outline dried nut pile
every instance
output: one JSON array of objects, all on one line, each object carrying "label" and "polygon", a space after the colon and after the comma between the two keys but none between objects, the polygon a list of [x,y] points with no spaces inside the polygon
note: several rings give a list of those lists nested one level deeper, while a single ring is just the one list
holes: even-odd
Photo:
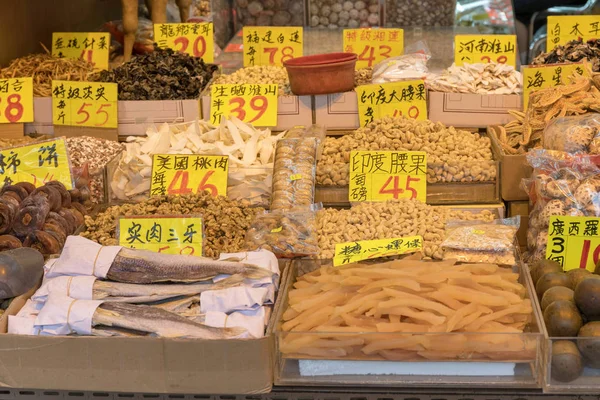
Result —
[{"label": "dried nut pile", "polygon": [[593,71],[600,72],[600,39],[592,39],[586,42],[575,40],[569,42],[563,46],[556,46],[551,52],[539,54],[532,62],[533,65],[550,64],[569,62],[579,62],[583,60],[587,60],[591,62]]},{"label": "dried nut pile", "polygon": [[309,0],[309,7],[310,14],[309,23],[311,27],[326,28],[334,29],[342,27],[353,28],[379,26],[380,22],[378,0],[348,0],[344,1],[332,0]]},{"label": "dried nut pile", "polygon": [[236,201],[221,197],[212,197],[208,192],[196,194],[175,196],[154,197],[140,203],[109,207],[106,211],[100,213],[95,217],[86,217],[85,221],[87,230],[80,235],[104,245],[117,245],[116,230],[116,224],[118,216],[143,215],[183,215],[194,214],[203,216],[204,230],[204,256],[211,257],[218,257],[221,252],[238,252],[244,248],[244,241],[247,230],[257,214],[265,210],[257,207],[250,207],[248,201]]},{"label": "dried nut pile", "polygon": [[472,93],[477,94],[516,94],[521,93],[521,84],[522,80],[521,73],[515,70],[511,65],[491,63],[485,64],[480,63],[476,64],[470,64],[466,63],[462,66],[453,65],[441,74],[428,77],[426,81],[427,88],[434,91],[443,92]]},{"label": "dried nut pile", "polygon": [[277,66],[253,66],[240,69],[230,74],[216,76],[212,84],[277,84],[279,89],[278,90],[278,95],[287,95],[291,94],[287,72],[286,72],[285,68]]},{"label": "dried nut pile", "polygon": [[490,138],[478,134],[460,130],[429,121],[417,121],[410,119],[386,117],[357,130],[352,133],[338,138],[326,137],[322,156],[317,165],[317,185],[345,186],[349,184],[349,168],[350,150],[383,150],[426,151],[428,159],[427,178],[429,183],[444,182],[459,182],[492,181],[496,180],[496,165],[492,157]]},{"label": "dried nut pile", "polygon": [[488,209],[478,213],[451,210],[447,208],[430,206],[415,200],[402,200],[377,203],[369,203],[363,202],[349,209],[339,209],[327,208],[317,212],[317,224],[320,253],[319,258],[333,259],[335,244],[347,242],[419,235],[423,236],[423,250],[426,257],[442,259],[443,251],[440,245],[444,239],[446,222],[452,220],[472,220],[491,221],[495,218]]},{"label": "dried nut pile", "polygon": [[0,149],[8,148],[9,147],[25,145],[50,138],[49,136],[43,136],[35,138],[27,136],[20,138],[12,138],[14,139],[6,138],[0,138]]},{"label": "dried nut pile", "polygon": [[399,27],[410,26],[440,26],[445,27],[454,25],[456,0],[428,0],[424,1],[420,0],[386,0],[386,24],[392,24]]},{"label": "dried nut pile", "polygon": [[359,69],[355,71],[355,86],[367,85],[372,83],[373,68],[372,67],[369,67],[365,68]]},{"label": "dried nut pile", "polygon": [[304,26],[304,9],[303,2],[292,0],[234,0],[233,6],[239,21],[242,25],[251,26]]}]

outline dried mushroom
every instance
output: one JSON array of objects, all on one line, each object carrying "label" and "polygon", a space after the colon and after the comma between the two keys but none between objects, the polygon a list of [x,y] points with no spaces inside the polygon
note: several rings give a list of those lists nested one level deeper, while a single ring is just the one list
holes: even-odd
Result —
[{"label": "dried mushroom", "polygon": [[533,65],[550,64],[569,62],[580,62],[583,60],[591,61],[592,65],[592,70],[596,72],[600,72],[600,39],[591,39],[584,43],[582,40],[574,40],[567,43],[564,46],[560,45],[556,46],[553,50],[547,53],[543,53],[536,56],[532,62]]}]

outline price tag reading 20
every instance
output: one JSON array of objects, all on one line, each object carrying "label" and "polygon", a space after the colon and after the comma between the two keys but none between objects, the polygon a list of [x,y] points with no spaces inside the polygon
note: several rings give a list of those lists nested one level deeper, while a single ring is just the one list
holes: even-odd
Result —
[{"label": "price tag reading 20", "polygon": [[350,151],[350,163],[349,202],[373,201],[377,202],[403,198],[416,199],[422,202],[426,202],[427,175],[426,177],[427,157],[425,152],[417,151]]},{"label": "price tag reading 20", "polygon": [[253,124],[255,126],[277,126],[278,86],[274,84],[213,84],[211,90],[211,122],[214,124],[219,124],[222,117],[226,117],[232,115],[245,122]]},{"label": "price tag reading 20", "polygon": [[403,29],[398,29],[379,28],[381,29],[345,29],[343,32],[343,47],[345,52],[358,54],[358,59],[356,65],[356,69],[371,67],[377,63],[385,59],[398,56],[403,54]]},{"label": "price tag reading 20", "polygon": [[600,259],[600,218],[592,217],[552,216],[549,221],[548,238],[546,250],[546,258],[554,260],[561,264],[565,271],[578,268],[587,269],[593,272]]},{"label": "price tag reading 20", "polygon": [[284,61],[303,55],[303,27],[267,27],[245,26],[243,29],[243,63],[244,67],[253,66],[282,66]]},{"label": "price tag reading 20", "polygon": [[117,113],[118,85],[114,83],[86,82],[62,81],[52,80],[52,99],[53,125],[83,126],[101,128],[117,128]]},{"label": "price tag reading 20", "polygon": [[194,57],[202,58],[207,63],[212,63],[214,60],[214,38],[213,23],[176,23],[154,24],[154,38],[160,48],[168,48],[188,54]]},{"label": "price tag reading 20", "polygon": [[507,64],[516,67],[516,35],[456,35],[454,47],[455,63],[457,66],[461,66],[465,63],[494,63]]},{"label": "price tag reading 20", "polygon": [[10,79],[0,79],[0,123],[18,123],[33,122],[34,118],[33,103],[33,85],[32,78],[12,78]]}]

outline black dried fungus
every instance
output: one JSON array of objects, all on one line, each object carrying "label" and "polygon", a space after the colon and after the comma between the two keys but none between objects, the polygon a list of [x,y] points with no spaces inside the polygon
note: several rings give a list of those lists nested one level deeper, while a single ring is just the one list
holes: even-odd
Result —
[{"label": "black dried fungus", "polygon": [[600,39],[591,39],[584,43],[582,40],[574,40],[567,43],[563,46],[556,46],[550,53],[543,53],[536,56],[532,63],[533,65],[573,62],[579,62],[586,59],[591,62],[593,71],[600,72]]}]

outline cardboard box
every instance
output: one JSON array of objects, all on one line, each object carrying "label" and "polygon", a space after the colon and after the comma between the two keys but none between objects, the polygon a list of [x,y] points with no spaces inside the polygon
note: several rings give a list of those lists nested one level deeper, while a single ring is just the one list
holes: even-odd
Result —
[{"label": "cardboard box", "polygon": [[511,202],[507,202],[508,217],[520,216],[520,225],[519,229],[517,233],[517,237],[519,244],[521,248],[527,247],[527,235],[530,209],[528,201],[515,201]]},{"label": "cardboard box", "polygon": [[150,126],[165,123],[179,123],[193,121],[200,118],[200,108],[199,101],[195,99],[189,100],[168,100],[156,101],[152,100],[142,101],[118,101],[118,132],[119,136],[142,136],[146,135],[146,129]]},{"label": "cardboard box", "polygon": [[8,123],[6,124],[0,124],[0,138],[5,139],[16,139],[24,137],[24,123]]},{"label": "cardboard box", "polygon": [[325,127],[328,130],[352,130],[360,128],[358,112],[358,104],[357,95],[355,91],[324,95],[315,95],[315,123]]},{"label": "cardboard box", "polygon": [[509,123],[513,118],[508,112],[510,110],[521,110],[522,96],[517,94],[507,95],[501,95],[491,94],[487,95],[455,93],[447,93],[428,91],[428,119],[435,122],[440,122],[446,125],[451,126],[484,128],[490,125],[499,125]]},{"label": "cardboard box", "polygon": [[31,134],[35,133],[39,134],[52,135],[54,134],[54,129],[52,117],[52,101],[51,97],[34,97],[34,123],[25,123],[25,134]]}]

